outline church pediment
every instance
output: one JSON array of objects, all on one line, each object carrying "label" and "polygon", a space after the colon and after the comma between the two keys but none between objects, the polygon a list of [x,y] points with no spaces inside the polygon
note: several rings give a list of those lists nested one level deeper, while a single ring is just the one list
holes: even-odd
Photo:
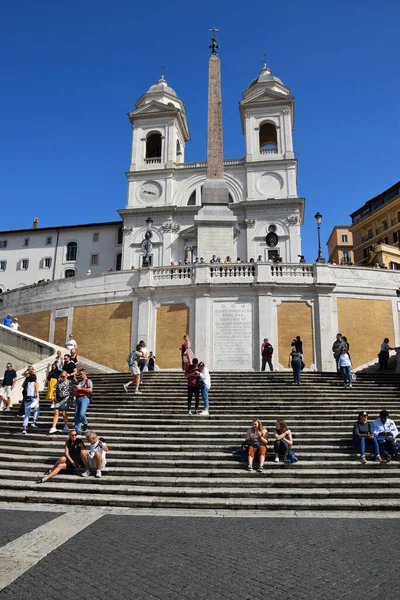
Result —
[{"label": "church pediment", "polygon": [[288,94],[284,94],[274,90],[264,88],[259,90],[258,92],[253,93],[249,96],[243,99],[240,104],[244,106],[256,104],[264,104],[268,102],[285,101],[291,101],[294,99]]},{"label": "church pediment", "polygon": [[173,106],[167,105],[163,103],[154,100],[150,102],[129,113],[129,117],[133,116],[137,117],[138,116],[145,116],[147,115],[171,113],[175,114],[180,110]]}]

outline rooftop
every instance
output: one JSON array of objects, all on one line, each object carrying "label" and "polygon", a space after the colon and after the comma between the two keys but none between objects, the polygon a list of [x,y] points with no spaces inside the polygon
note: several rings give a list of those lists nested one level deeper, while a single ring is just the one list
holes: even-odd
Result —
[{"label": "rooftop", "polygon": [[101,227],[113,225],[123,225],[123,220],[118,220],[120,221],[103,222],[68,225],[55,226],[41,227],[33,228],[35,227],[21,229],[5,230],[0,230],[0,235],[3,235],[15,233],[31,233],[43,231],[69,229],[78,228]]}]

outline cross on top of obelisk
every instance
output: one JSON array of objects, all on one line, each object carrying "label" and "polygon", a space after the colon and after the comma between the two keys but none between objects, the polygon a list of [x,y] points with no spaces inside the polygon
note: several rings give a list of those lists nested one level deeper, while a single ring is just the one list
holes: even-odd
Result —
[{"label": "cross on top of obelisk", "polygon": [[212,43],[209,47],[211,50],[211,54],[213,55],[217,55],[217,49],[219,49],[219,47],[216,42],[217,42],[217,38],[215,34],[220,30],[218,29],[214,26],[213,28],[208,31],[212,32],[214,34],[212,37]]},{"label": "cross on top of obelisk", "polygon": [[267,68],[266,59],[266,53],[264,53],[262,54],[263,58],[263,69]]}]

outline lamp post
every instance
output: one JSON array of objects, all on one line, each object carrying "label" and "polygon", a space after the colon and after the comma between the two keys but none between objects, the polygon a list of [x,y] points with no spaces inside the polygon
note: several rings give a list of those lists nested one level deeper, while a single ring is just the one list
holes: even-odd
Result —
[{"label": "lamp post", "polygon": [[325,263],[325,259],[322,254],[321,245],[320,235],[320,231],[322,219],[322,215],[318,212],[314,215],[315,220],[316,220],[318,236],[318,256],[316,260],[316,262],[323,263]]},{"label": "lamp post", "polygon": [[147,229],[145,233],[144,239],[141,244],[141,248],[143,255],[142,263],[142,267],[150,267],[151,265],[150,259],[149,257],[152,251],[153,246],[151,242],[152,230],[151,232],[153,221],[149,216],[146,220],[147,225]]}]

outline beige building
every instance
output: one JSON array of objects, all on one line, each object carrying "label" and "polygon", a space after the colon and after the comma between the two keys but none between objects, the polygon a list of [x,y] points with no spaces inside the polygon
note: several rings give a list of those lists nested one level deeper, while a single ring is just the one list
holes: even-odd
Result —
[{"label": "beige building", "polygon": [[355,264],[374,265],[378,264],[383,267],[400,270],[400,180],[390,188],[368,201],[360,208],[351,214],[352,222],[350,229],[353,235],[354,257]]},{"label": "beige building", "polygon": [[329,262],[344,265],[354,264],[353,237],[348,225],[335,225],[330,235],[327,243],[328,249]]}]

